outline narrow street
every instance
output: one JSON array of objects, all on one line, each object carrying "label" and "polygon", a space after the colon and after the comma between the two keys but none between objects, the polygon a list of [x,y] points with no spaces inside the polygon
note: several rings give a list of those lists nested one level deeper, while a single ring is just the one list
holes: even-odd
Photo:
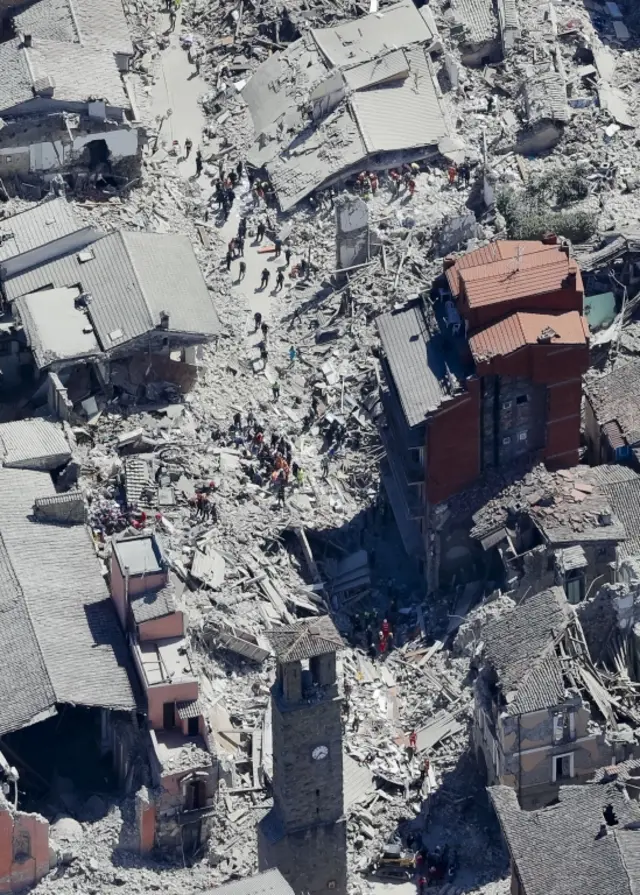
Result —
[{"label": "narrow street", "polygon": [[[180,44],[181,18],[179,14],[168,48],[161,53],[161,70],[152,90],[151,99],[152,114],[157,122],[171,109],[171,115],[164,119],[158,143],[168,151],[176,141],[179,147],[178,168],[185,179],[195,180],[195,154],[200,144],[205,161],[205,171],[197,181],[207,199],[212,195],[217,169],[215,163],[208,167],[206,160],[219,149],[215,142],[202,145],[202,135],[205,119],[199,100],[207,90],[206,84],[190,64],[187,51]],[[273,254],[259,254],[259,247],[254,235],[259,217],[251,216],[245,247],[246,277],[239,281],[239,259],[233,260],[229,276],[229,289],[247,309],[247,345],[251,358],[259,358],[259,333],[254,335],[253,316],[258,311],[271,327],[276,295],[275,284],[278,268],[284,265],[284,259],[276,259]],[[225,246],[237,235],[241,215],[252,213],[254,205],[248,180],[244,177],[236,189],[236,198],[228,220],[222,226],[212,223],[212,229]],[[158,30],[166,32],[170,26],[168,13],[159,13]],[[271,274],[268,288],[260,289],[261,273],[265,267]],[[193,149],[188,160],[184,156],[184,145],[187,137],[193,141]],[[266,375],[271,381],[277,377],[267,368]],[[210,220],[216,222],[215,205]],[[267,246],[270,242],[266,236],[262,244]],[[283,288],[288,289],[288,277]]]}]

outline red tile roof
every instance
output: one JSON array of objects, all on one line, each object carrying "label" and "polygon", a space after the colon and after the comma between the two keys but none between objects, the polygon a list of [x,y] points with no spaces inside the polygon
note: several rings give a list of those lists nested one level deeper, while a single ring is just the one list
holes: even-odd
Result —
[{"label": "red tile roof", "polygon": [[561,289],[568,274],[580,272],[577,265],[559,246],[551,246],[536,241],[498,241],[467,254],[459,259],[446,272],[451,292],[457,296],[464,290],[470,307],[474,307],[543,294]]},{"label": "red tile roof", "polygon": [[[587,322],[576,310],[556,315],[539,313],[517,312],[502,320],[483,329],[470,337],[469,344],[474,359],[477,363],[513,353],[526,345],[533,345],[541,343],[553,345],[586,345],[588,334]],[[545,331],[547,335],[553,333],[549,340],[544,339]]]}]

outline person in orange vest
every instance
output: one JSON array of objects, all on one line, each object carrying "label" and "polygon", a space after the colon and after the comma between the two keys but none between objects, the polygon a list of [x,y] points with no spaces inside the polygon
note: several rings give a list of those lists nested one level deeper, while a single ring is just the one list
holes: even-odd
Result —
[{"label": "person in orange vest", "polygon": [[449,185],[452,186],[455,184],[457,176],[457,166],[453,162],[448,168]]},{"label": "person in orange vest", "polygon": [[384,631],[380,631],[378,637],[378,650],[381,655],[385,653],[386,647],[386,638],[383,632]]}]

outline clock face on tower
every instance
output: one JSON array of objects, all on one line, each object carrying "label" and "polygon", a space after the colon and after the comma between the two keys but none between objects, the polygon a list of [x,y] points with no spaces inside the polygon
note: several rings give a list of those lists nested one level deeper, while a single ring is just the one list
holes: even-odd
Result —
[{"label": "clock face on tower", "polygon": [[325,759],[328,755],[329,751],[327,745],[319,745],[312,750],[312,758],[315,760],[321,760]]}]

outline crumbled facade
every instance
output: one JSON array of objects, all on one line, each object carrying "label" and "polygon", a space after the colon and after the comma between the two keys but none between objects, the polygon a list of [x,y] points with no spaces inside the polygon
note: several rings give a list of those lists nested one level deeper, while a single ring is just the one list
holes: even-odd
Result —
[{"label": "crumbled facade", "polygon": [[441,548],[445,557],[449,544],[454,543],[467,552],[458,556],[469,566],[474,563],[486,569],[494,584],[518,595],[526,593],[533,587],[562,586],[570,602],[577,604],[597,585],[618,581],[618,569],[622,559],[637,552],[638,502],[640,495],[640,476],[632,470],[614,466],[591,467],[582,466],[552,472],[540,465],[530,470],[519,466],[492,480],[489,486],[472,489],[449,503],[441,532]]},{"label": "crumbled facade", "polygon": [[480,634],[484,655],[483,667],[475,686],[475,720],[473,736],[479,763],[486,768],[488,783],[512,786],[523,808],[537,808],[556,799],[559,786],[566,781],[585,782],[597,768],[625,755],[616,756],[606,736],[606,718],[597,718],[593,704],[587,697],[592,688],[589,654],[578,619],[560,588],[553,588],[529,596],[500,618],[487,624]]},{"label": "crumbled facade", "polygon": [[[146,697],[152,791],[144,800],[140,799],[140,837],[142,849],[159,848],[191,855],[206,843],[210,831],[212,808],[218,785],[218,765],[211,751],[210,733],[199,698],[199,680],[191,661],[189,644],[185,635],[184,616],[177,603],[177,588],[154,535],[141,535],[114,541],[110,567],[111,595],[121,624],[127,635],[133,658]],[[153,824],[154,833],[152,838],[149,829]]]}]

